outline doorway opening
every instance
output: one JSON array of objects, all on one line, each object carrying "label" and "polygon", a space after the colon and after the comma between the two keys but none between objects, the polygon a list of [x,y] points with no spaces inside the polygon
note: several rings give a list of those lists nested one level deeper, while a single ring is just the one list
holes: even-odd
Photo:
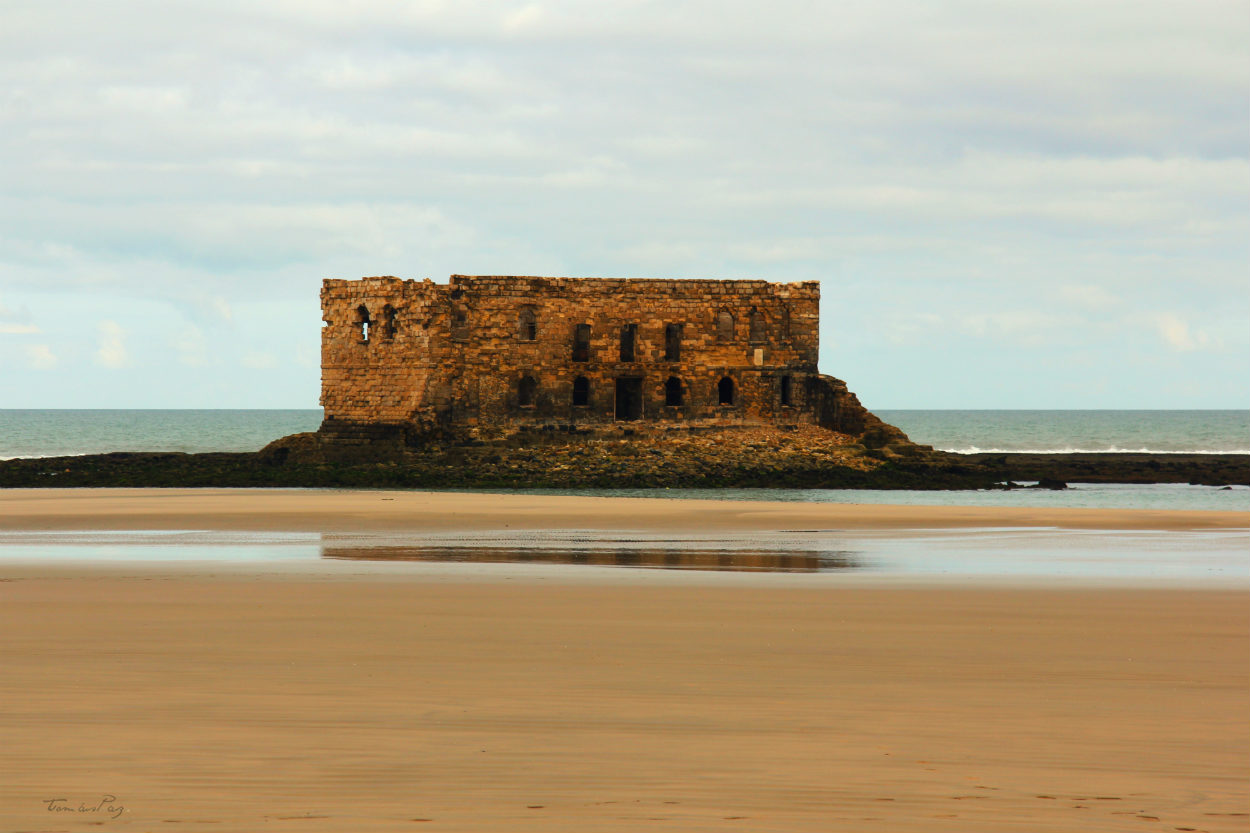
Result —
[{"label": "doorway opening", "polygon": [[642,413],[642,379],[635,377],[616,378],[615,399],[615,419],[620,420],[639,420]]}]

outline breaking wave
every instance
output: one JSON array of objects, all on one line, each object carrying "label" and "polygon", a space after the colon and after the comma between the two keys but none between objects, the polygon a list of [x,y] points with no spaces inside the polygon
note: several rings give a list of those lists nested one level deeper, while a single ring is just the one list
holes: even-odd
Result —
[{"label": "breaking wave", "polygon": [[1108,454],[1113,453],[1134,454],[1171,455],[1250,455],[1250,449],[1229,449],[1221,450],[1199,449],[1167,449],[1106,447],[1102,448],[1077,448],[1073,447],[1055,448],[1012,448],[967,446],[959,448],[939,448],[940,451],[963,454],[984,454],[988,453],[1007,454]]}]

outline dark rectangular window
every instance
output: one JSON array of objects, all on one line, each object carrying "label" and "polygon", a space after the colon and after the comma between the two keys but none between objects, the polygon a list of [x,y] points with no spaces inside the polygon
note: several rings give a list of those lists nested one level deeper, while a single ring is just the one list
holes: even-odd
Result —
[{"label": "dark rectangular window", "polygon": [[591,326],[590,324],[577,324],[575,328],[572,355],[572,360],[576,362],[585,362],[589,361]]},{"label": "dark rectangular window", "polygon": [[622,326],[620,337],[620,362],[635,362],[637,325],[635,324],[627,324]]},{"label": "dark rectangular window", "polygon": [[589,380],[585,377],[578,376],[574,381],[572,395],[572,403],[574,407],[585,407],[589,405]]},{"label": "dark rectangular window", "polygon": [[683,403],[683,397],[682,384],[680,379],[676,377],[669,377],[665,385],[665,406],[680,407]]},{"label": "dark rectangular window", "polygon": [[665,330],[665,361],[679,361],[681,352],[682,328],[682,324],[667,324]]}]

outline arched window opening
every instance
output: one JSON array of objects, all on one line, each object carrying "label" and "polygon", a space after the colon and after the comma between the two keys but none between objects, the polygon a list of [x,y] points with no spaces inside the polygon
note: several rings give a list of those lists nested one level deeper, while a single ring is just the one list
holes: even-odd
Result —
[{"label": "arched window opening", "polygon": [[780,404],[783,406],[792,406],[792,376],[786,375],[781,377],[780,382]]},{"label": "arched window opening", "polygon": [[465,340],[469,338],[469,318],[468,309],[462,304],[455,304],[452,309],[451,326],[451,338],[457,340]]},{"label": "arched window opening", "polygon": [[589,405],[589,380],[585,377],[578,376],[573,382],[572,403],[573,407],[585,407]]},{"label": "arched window opening", "polygon": [[735,322],[733,315],[726,310],[722,310],[717,315],[716,323],[717,325],[717,337],[719,341],[726,342],[734,341]]},{"label": "arched window opening", "polygon": [[681,344],[683,331],[683,324],[671,324],[666,325],[665,332],[665,352],[664,357],[666,361],[680,361]]},{"label": "arched window opening", "polygon": [[526,375],[519,380],[517,392],[517,398],[518,406],[523,407],[531,407],[535,405],[536,381],[532,376]]},{"label": "arched window opening", "polygon": [[767,332],[766,319],[763,313],[752,307],[749,317],[749,341],[752,343],[761,343],[767,341]]},{"label": "arched window opening", "polygon": [[572,354],[572,360],[576,362],[585,362],[589,361],[591,326],[590,324],[577,324],[575,327]]},{"label": "arched window opening", "polygon": [[359,328],[361,342],[367,343],[369,340],[371,327],[372,323],[368,309],[364,304],[357,308],[356,315],[356,324]]},{"label": "arched window opening", "polygon": [[718,397],[720,405],[733,405],[735,396],[735,386],[733,380],[728,377],[723,377],[718,384]]},{"label": "arched window opening", "polygon": [[627,324],[622,326],[620,336],[620,356],[619,360],[622,362],[635,362],[636,348],[637,324]]},{"label": "arched window opening", "polygon": [[669,377],[665,384],[665,406],[678,407],[683,404],[683,388],[681,380],[677,377]]},{"label": "arched window opening", "polygon": [[395,337],[397,330],[397,312],[392,305],[388,304],[383,307],[383,334],[385,339],[390,340]]},{"label": "arched window opening", "polygon": [[524,341],[535,341],[537,338],[537,319],[535,311],[529,307],[522,308],[518,316],[518,337]]}]

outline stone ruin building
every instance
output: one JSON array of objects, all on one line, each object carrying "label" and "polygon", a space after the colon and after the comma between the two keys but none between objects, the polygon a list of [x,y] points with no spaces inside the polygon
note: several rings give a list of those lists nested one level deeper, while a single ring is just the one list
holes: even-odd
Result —
[{"label": "stone ruin building", "polygon": [[855,436],[891,428],[866,411],[840,381],[818,373],[819,283],[776,284],[760,280],[599,279],[453,275],[447,284],[387,277],[324,281],[322,291],[322,437],[352,443],[399,435],[411,442],[435,436],[485,441],[533,431],[614,430],[618,427],[710,427],[815,424]]}]

